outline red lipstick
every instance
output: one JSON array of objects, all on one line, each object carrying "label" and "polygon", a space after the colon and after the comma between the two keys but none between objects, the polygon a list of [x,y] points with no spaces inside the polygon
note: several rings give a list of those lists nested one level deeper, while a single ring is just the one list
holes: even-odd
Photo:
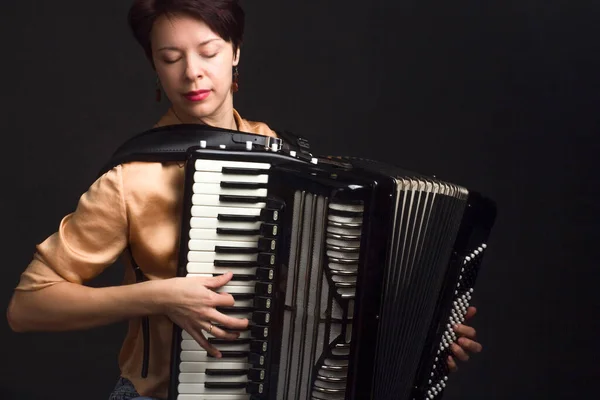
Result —
[{"label": "red lipstick", "polygon": [[209,96],[210,92],[210,90],[200,90],[196,91],[192,91],[185,94],[184,93],[184,97],[190,101],[196,102],[201,101],[205,99]]}]

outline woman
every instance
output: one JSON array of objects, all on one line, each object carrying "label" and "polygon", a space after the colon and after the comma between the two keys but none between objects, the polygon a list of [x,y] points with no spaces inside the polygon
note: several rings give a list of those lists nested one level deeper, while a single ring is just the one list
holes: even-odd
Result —
[{"label": "woman", "polygon": [[[129,328],[119,356],[121,376],[110,398],[115,400],[137,398],[166,398],[169,376],[172,324],[177,324],[192,335],[206,350],[218,357],[220,353],[208,343],[203,330],[219,338],[233,339],[237,336],[213,326],[212,321],[232,329],[245,328],[249,322],[245,319],[235,319],[217,312],[216,306],[233,306],[233,297],[227,294],[217,294],[211,290],[225,285],[232,277],[231,273],[215,278],[176,278],[177,241],[182,204],[183,168],[176,163],[148,163],[135,162],[117,166],[97,179],[82,196],[75,211],[63,218],[56,232],[38,246],[31,262],[23,273],[9,306],[8,319],[13,331],[62,331],[93,328],[129,319]],[[135,0],[130,10],[129,22],[134,35],[144,50],[172,107],[154,126],[195,123],[271,136],[277,136],[266,124],[244,120],[233,107],[233,94],[237,89],[237,72],[244,27],[244,12],[234,0]],[[123,286],[95,288],[83,286],[123,255],[127,247],[148,280],[137,284],[132,268],[126,268]],[[462,325],[458,329],[465,342],[455,348],[456,357],[465,361],[468,357],[466,351],[478,352],[482,347],[474,341],[474,329]],[[148,315],[150,326],[149,374],[144,379],[141,375],[143,345],[140,319]],[[126,266],[131,267],[130,260],[125,257]]]}]

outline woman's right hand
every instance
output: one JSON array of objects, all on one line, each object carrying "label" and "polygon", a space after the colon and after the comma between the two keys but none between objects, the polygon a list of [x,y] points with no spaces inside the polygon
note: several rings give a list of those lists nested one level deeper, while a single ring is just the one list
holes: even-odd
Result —
[{"label": "woman's right hand", "polygon": [[215,357],[220,358],[221,354],[215,347],[210,344],[202,331],[210,332],[214,337],[230,340],[238,338],[240,333],[232,332],[227,332],[213,325],[218,324],[231,329],[245,329],[248,325],[248,320],[230,317],[217,311],[216,307],[234,306],[234,300],[231,294],[223,293],[217,293],[210,289],[218,289],[231,280],[233,274],[230,272],[216,277],[177,277],[162,281],[167,285],[167,296],[165,313],[171,320],[194,338],[207,352]]}]

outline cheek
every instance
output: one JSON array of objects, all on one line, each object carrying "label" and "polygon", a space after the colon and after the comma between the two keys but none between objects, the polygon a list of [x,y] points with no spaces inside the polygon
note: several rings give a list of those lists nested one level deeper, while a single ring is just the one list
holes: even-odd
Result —
[{"label": "cheek", "polygon": [[229,90],[231,83],[231,78],[232,74],[230,64],[222,62],[217,64],[210,66],[207,72],[213,86],[215,90],[222,92]]}]

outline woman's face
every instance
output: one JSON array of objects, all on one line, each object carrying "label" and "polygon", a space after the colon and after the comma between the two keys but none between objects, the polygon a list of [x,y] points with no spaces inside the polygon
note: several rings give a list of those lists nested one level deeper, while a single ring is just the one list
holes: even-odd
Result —
[{"label": "woman's face", "polygon": [[163,17],[158,18],[153,28],[151,39],[154,64],[163,89],[181,119],[190,122],[200,119],[206,123],[223,118],[227,113],[232,114],[233,106],[231,87],[232,83],[232,69],[239,63],[239,51],[234,55],[232,45],[211,30],[203,21],[187,16]]}]

